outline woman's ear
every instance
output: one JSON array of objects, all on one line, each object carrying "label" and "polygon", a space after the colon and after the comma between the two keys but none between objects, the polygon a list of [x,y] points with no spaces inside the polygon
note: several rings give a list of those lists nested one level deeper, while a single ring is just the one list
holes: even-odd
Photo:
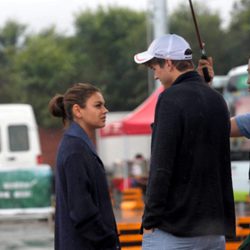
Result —
[{"label": "woman's ear", "polygon": [[82,116],[81,112],[81,108],[78,104],[74,104],[72,107],[72,112],[74,117],[79,118],[81,118],[81,114]]}]

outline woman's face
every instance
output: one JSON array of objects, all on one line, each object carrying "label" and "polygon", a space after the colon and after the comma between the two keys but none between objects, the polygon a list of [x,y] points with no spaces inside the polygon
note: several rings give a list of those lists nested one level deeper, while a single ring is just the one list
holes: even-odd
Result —
[{"label": "woman's face", "polygon": [[[84,108],[79,107],[79,105],[74,105],[73,107],[73,111],[75,115],[75,121],[79,123],[80,126],[87,130],[91,130],[104,127],[105,125],[106,119],[106,115],[108,111],[106,107],[105,106],[105,102],[103,97],[101,93],[99,92],[95,92],[94,94],[90,96],[87,100]],[[76,108],[75,106],[77,106],[77,110]]]}]

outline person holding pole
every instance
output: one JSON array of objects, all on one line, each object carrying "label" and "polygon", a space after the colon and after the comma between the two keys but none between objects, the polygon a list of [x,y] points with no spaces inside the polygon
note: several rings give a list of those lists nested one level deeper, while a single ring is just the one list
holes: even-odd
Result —
[{"label": "person holding pole", "polygon": [[[235,116],[231,117],[230,121],[231,123],[230,137],[239,137],[243,136],[249,139],[250,139],[250,113],[244,113],[246,114],[242,114]],[[209,60],[200,59],[198,64],[197,71],[202,77],[203,75],[202,68],[205,67],[208,69],[210,76],[213,76],[210,78],[213,78],[214,74],[213,65],[213,61],[211,57],[207,59]],[[248,73],[248,78],[247,83],[250,85],[250,57],[248,63],[248,68],[246,69]],[[213,83],[212,82],[208,84],[210,85]],[[249,88],[250,91],[250,86]]]},{"label": "person holding pole", "polygon": [[134,59],[136,63],[146,65],[154,71],[155,78],[160,80],[165,89],[159,97],[156,107],[152,135],[150,170],[145,202],[145,207],[142,220],[143,241],[142,250],[167,250],[190,249],[203,250],[207,249],[220,250],[225,250],[225,236],[231,237],[235,236],[235,213],[231,175],[230,148],[229,136],[230,132],[230,121],[227,106],[222,96],[210,87],[194,69],[191,47],[185,39],[175,34],[168,34],[155,39],[146,51],[135,55]]},{"label": "person holding pole", "polygon": [[212,57],[208,57],[208,59],[201,59],[198,61],[198,65],[197,69],[196,69],[199,74],[203,79],[204,77],[203,72],[203,68],[207,68],[209,75],[210,79],[210,83],[209,81],[208,83],[211,87],[214,75],[213,62],[213,61]]}]

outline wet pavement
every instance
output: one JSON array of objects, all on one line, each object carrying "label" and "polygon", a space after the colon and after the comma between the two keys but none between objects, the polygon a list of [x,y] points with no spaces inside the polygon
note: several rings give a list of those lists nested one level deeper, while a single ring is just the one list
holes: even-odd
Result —
[{"label": "wet pavement", "polygon": [[36,220],[38,219],[33,220],[29,219],[30,220],[0,220],[0,250],[53,250],[54,239],[54,235],[53,230],[47,221],[41,220]]},{"label": "wet pavement", "polygon": [[141,222],[142,214],[143,211],[141,210],[121,210],[115,209],[114,212],[116,219],[117,223],[124,222],[128,223],[131,222]]},{"label": "wet pavement", "polygon": [[[17,218],[7,219],[0,215],[0,250],[54,250],[54,230],[53,225],[47,220],[32,219],[31,217],[27,219],[23,218],[20,216]],[[142,213],[142,210],[128,211],[114,210],[117,222],[140,222]]]},{"label": "wet pavement", "polygon": [[[21,217],[17,219],[4,219],[1,215],[0,220],[0,250],[54,250],[54,232],[53,225],[48,220],[34,219],[22,219]],[[124,222],[141,222],[142,210],[123,211],[118,209],[114,211],[116,217],[117,223]],[[237,214],[243,216],[250,215],[250,205],[237,204],[236,207]]]}]

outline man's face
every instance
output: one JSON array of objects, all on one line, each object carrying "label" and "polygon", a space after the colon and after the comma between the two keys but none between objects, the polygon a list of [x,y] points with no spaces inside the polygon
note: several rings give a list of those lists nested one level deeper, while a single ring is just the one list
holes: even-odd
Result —
[{"label": "man's face", "polygon": [[154,79],[157,80],[157,79],[160,80],[160,81],[164,87],[165,88],[169,88],[172,84],[173,83],[171,71],[170,62],[169,60],[166,60],[165,64],[162,67],[158,64],[153,64],[149,67],[154,71]]}]

